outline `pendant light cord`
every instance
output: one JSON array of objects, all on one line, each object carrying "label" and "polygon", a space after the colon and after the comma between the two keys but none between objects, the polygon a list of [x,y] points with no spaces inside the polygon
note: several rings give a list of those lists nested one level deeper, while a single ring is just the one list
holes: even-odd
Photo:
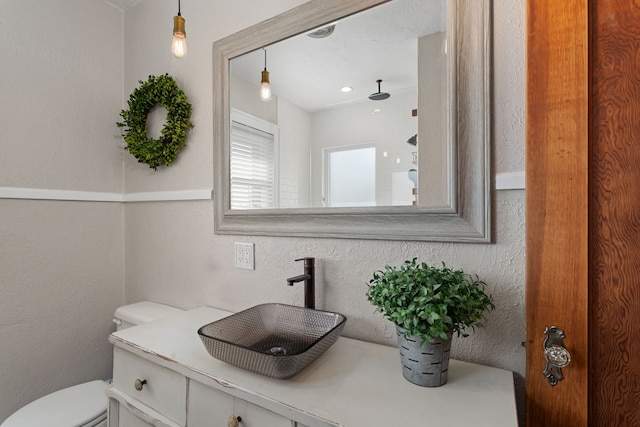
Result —
[{"label": "pendant light cord", "polygon": [[180,0],[178,0],[178,16],[182,16],[181,15]]},{"label": "pendant light cord", "polygon": [[263,48],[264,52],[264,59],[265,57],[264,63],[265,61],[264,69],[266,72],[267,68],[267,53],[266,48]]}]

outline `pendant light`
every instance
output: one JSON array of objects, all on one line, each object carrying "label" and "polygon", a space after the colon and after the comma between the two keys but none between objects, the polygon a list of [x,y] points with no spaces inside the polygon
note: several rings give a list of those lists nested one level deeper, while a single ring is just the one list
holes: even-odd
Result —
[{"label": "pendant light", "polygon": [[178,58],[183,58],[187,53],[186,35],[185,28],[185,19],[181,16],[180,7],[180,0],[178,0],[178,12],[177,16],[174,16],[173,40],[171,46],[171,50],[174,56]]},{"label": "pendant light", "polygon": [[270,87],[269,74],[267,70],[267,54],[266,49],[263,48],[264,52],[265,64],[264,69],[261,73],[261,81],[260,96],[261,100],[267,102],[271,100],[272,95]]}]

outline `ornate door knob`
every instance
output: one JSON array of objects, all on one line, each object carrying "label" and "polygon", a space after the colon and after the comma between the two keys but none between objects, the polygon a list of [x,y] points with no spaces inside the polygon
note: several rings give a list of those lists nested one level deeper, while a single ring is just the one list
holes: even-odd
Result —
[{"label": "ornate door knob", "polygon": [[546,362],[546,367],[543,373],[551,386],[555,386],[560,381],[564,378],[562,371],[562,368],[566,367],[571,361],[571,357],[569,352],[564,346],[564,342],[563,341],[565,336],[564,331],[554,326],[545,329],[545,335],[547,336],[544,342],[544,355]]}]

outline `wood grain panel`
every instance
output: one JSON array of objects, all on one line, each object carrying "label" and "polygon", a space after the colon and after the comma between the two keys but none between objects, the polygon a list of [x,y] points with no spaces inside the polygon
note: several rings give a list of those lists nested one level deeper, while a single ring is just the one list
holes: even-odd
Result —
[{"label": "wood grain panel", "polygon": [[640,2],[627,0],[592,1],[592,98],[591,102],[592,144],[590,227],[591,282],[590,287],[590,354],[596,355],[589,364],[589,426],[640,426],[640,414],[638,410],[640,397],[640,270]]},{"label": "wood grain panel", "polygon": [[[588,1],[528,0],[527,131],[526,155],[527,257],[527,422],[528,427],[587,426],[587,355],[588,214]],[[565,379],[552,388],[542,373],[545,367],[543,352],[544,328],[556,326],[566,331],[565,343],[572,356],[571,365],[564,369]]]}]

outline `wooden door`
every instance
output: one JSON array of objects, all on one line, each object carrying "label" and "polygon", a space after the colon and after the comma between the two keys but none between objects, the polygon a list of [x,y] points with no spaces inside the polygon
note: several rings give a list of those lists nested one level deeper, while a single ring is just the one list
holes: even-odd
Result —
[{"label": "wooden door", "polygon": [[[528,427],[586,426],[587,419],[588,321],[587,315],[588,259],[588,18],[587,1],[528,0],[528,40],[526,182],[527,264],[527,423]],[[565,344],[572,356],[571,364],[562,370],[566,378],[552,388],[542,373],[546,367],[543,353],[544,329],[555,325],[566,332]]]},{"label": "wooden door", "polygon": [[591,35],[590,169],[589,308],[589,426],[640,426],[640,2],[636,0],[592,1],[591,18]]},{"label": "wooden door", "polygon": [[[640,144],[640,3],[627,0],[587,1],[528,0],[527,181],[527,421],[528,427],[581,426],[640,426],[640,326]],[[565,379],[552,388],[542,374],[545,364],[542,349],[544,327],[553,325],[565,330],[565,342],[573,360],[563,371]]]}]

